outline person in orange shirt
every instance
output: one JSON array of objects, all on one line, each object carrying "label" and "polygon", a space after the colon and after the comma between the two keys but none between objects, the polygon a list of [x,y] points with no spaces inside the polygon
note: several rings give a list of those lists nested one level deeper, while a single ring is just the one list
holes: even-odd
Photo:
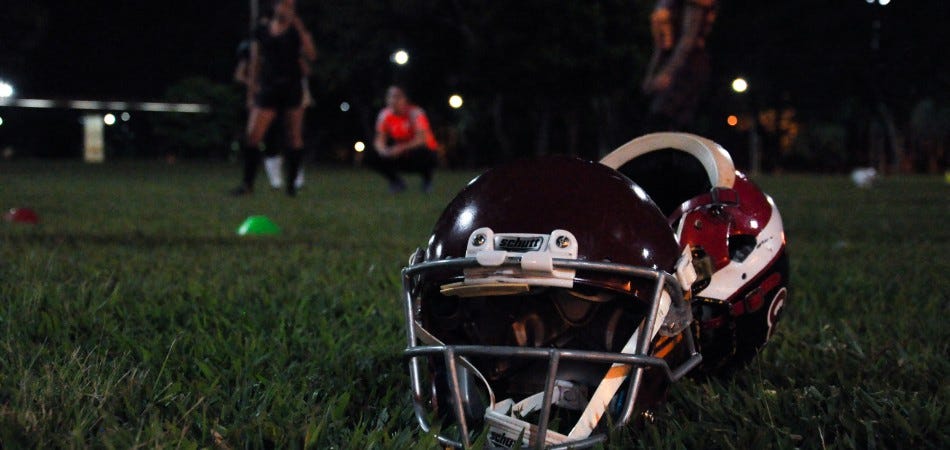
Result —
[{"label": "person in orange shirt", "polygon": [[384,176],[389,182],[390,193],[400,193],[407,187],[398,172],[418,172],[422,177],[422,191],[427,192],[431,191],[433,174],[437,161],[436,153],[438,144],[433,134],[427,117],[423,109],[411,102],[403,88],[399,86],[392,86],[387,89],[386,100],[387,105],[377,116],[375,136],[373,141],[375,152],[368,152],[366,159],[367,165]]}]

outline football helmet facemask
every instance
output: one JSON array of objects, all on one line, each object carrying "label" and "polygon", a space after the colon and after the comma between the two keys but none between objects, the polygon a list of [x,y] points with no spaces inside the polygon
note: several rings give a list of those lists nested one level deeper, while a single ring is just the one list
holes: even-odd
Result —
[{"label": "football helmet facemask", "polygon": [[423,430],[430,431],[430,408],[441,421],[440,443],[469,448],[473,436],[487,426],[491,445],[509,447],[519,440],[525,445],[582,448],[605,440],[610,427],[624,425],[665,396],[666,387],[700,362],[689,327],[692,320],[687,294],[694,276],[691,253],[681,251],[664,216],[637,185],[608,166],[574,158],[554,157],[517,162],[491,170],[475,179],[452,200],[438,220],[426,248],[415,253],[402,273],[409,346],[406,350],[417,417]]}]

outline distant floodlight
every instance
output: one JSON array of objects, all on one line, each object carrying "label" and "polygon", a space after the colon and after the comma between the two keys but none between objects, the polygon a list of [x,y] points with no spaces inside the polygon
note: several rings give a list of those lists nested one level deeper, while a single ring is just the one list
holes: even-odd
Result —
[{"label": "distant floodlight", "polygon": [[731,127],[735,127],[738,123],[738,117],[734,115],[729,115],[727,118],[727,124]]},{"label": "distant floodlight", "polygon": [[448,103],[453,109],[457,109],[460,108],[463,104],[463,100],[461,96],[457,94],[454,94],[449,97]]},{"label": "distant floodlight", "polygon": [[345,101],[341,103],[339,107],[342,112],[348,112],[350,109],[350,104],[347,102]]},{"label": "distant floodlight", "polygon": [[738,93],[743,93],[748,89],[748,85],[747,81],[740,77],[733,80],[732,85],[731,84],[733,90]]},{"label": "distant floodlight", "polygon": [[875,3],[875,0],[867,0],[865,1],[869,4],[871,4]]},{"label": "distant floodlight", "polygon": [[120,119],[124,122],[125,122],[129,121],[131,116],[130,115],[128,112],[123,112],[122,114],[121,112]]},{"label": "distant floodlight", "polygon": [[889,4],[890,2],[890,0],[878,0],[878,2],[881,6],[885,6]]},{"label": "distant floodlight", "polygon": [[365,149],[365,144],[361,141],[356,141],[354,145],[354,150],[359,153],[363,152]]},{"label": "distant floodlight", "polygon": [[3,124],[3,120],[1,116],[0,118],[0,126],[4,125]]},{"label": "distant floodlight", "polygon": [[115,115],[111,113],[108,113],[103,116],[103,121],[105,124],[110,126],[115,124],[116,120],[116,119]]},{"label": "distant floodlight", "polygon": [[14,89],[12,85],[4,81],[0,81],[0,98],[7,98],[12,97],[14,93]]},{"label": "distant floodlight", "polygon": [[409,54],[405,50],[401,49],[393,53],[391,57],[392,62],[396,63],[398,65],[405,65],[409,59]]}]

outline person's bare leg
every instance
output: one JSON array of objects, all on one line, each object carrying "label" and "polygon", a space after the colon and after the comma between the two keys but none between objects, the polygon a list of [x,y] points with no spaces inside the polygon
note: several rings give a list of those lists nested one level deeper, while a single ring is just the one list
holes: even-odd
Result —
[{"label": "person's bare leg", "polygon": [[242,178],[242,183],[233,193],[236,195],[243,195],[253,192],[254,183],[261,156],[258,148],[266,132],[276,115],[276,110],[255,107],[250,110],[248,121],[245,140],[242,150],[242,155],[244,159],[244,164]]},{"label": "person's bare leg", "polygon": [[297,180],[300,170],[301,163],[304,144],[303,139],[303,128],[304,108],[302,107],[286,111],[285,122],[288,146],[288,150],[285,156],[285,185],[287,194],[291,196],[295,195],[298,187]]}]

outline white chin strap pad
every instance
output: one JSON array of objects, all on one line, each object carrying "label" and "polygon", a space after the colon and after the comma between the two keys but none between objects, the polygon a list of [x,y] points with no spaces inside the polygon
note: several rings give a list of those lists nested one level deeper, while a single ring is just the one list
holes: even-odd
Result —
[{"label": "white chin strap pad", "polygon": [[[506,399],[486,409],[485,419],[490,423],[489,436],[490,444],[506,448],[512,448],[520,437],[523,444],[527,446],[534,442],[539,430],[537,426],[516,417],[516,415],[526,415],[541,408],[543,400],[543,392],[531,396],[516,404],[512,399]],[[553,445],[562,444],[568,441],[569,437],[548,429],[546,433],[545,445]]]},{"label": "white chin strap pad", "polygon": [[710,182],[713,187],[732,188],[735,178],[735,168],[730,156],[724,148],[710,140],[693,134],[674,132],[663,132],[649,134],[636,138],[622,145],[601,159],[600,163],[616,170],[637,157],[655,151],[670,148],[685,152],[696,158],[706,170]]}]

